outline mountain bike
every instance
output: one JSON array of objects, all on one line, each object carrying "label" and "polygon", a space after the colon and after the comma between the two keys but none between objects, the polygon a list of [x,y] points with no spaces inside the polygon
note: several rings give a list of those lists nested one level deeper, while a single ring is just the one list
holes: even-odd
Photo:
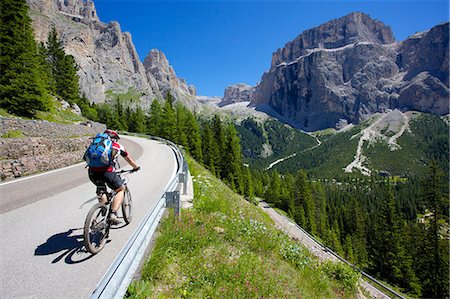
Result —
[{"label": "mountain bike", "polygon": [[[111,227],[110,217],[111,211],[111,204],[116,194],[115,190],[110,190],[104,194],[106,194],[107,201],[105,204],[99,203],[95,204],[90,210],[87,215],[84,226],[84,244],[87,250],[93,254],[95,254],[101,251],[105,245],[108,238]],[[132,199],[129,187],[127,186],[128,178],[126,174],[135,172],[136,170],[130,169],[132,170],[124,170],[117,172],[125,181],[124,186],[125,184],[124,198],[121,206],[122,216],[127,226],[132,220]]]}]

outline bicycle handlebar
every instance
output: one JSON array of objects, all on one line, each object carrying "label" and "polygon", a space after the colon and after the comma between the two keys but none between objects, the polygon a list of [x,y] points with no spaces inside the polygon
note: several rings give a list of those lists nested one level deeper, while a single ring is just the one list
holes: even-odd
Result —
[{"label": "bicycle handlebar", "polygon": [[130,169],[118,171],[117,173],[121,174],[124,173],[131,173],[136,172],[142,168],[140,167],[139,167],[135,169]]}]

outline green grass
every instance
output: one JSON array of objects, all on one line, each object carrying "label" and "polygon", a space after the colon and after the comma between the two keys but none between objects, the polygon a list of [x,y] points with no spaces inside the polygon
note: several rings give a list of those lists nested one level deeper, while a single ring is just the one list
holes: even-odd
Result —
[{"label": "green grass", "polygon": [[15,116],[7,112],[7,110],[3,108],[0,108],[0,116],[3,117],[15,117]]},{"label": "green grass", "polygon": [[86,121],[86,118],[85,118],[74,113],[68,110],[56,110],[52,111],[44,112],[39,110],[36,114],[36,119],[42,120],[46,120],[50,122],[53,122],[65,124],[70,124],[76,122],[82,121]]},{"label": "green grass", "polygon": [[[59,123],[68,124],[81,121],[85,121],[88,120],[84,117],[74,113],[68,109],[64,110],[60,110],[61,105],[57,100],[53,100],[52,104],[52,108],[48,111],[38,111],[33,119],[42,120],[46,120],[46,121]],[[31,120],[27,117],[22,117],[8,113],[6,109],[0,108],[0,116],[3,117],[22,118],[20,119]]]},{"label": "green grass", "polygon": [[322,264],[303,247],[275,228],[273,221],[264,212],[235,193],[192,159],[188,160],[194,184],[194,208],[187,210],[183,210],[179,219],[175,220],[172,215],[161,222],[157,238],[150,257],[143,267],[141,279],[130,284],[127,295],[128,298],[299,298],[355,298],[357,274],[343,265],[333,266]]},{"label": "green grass", "polygon": [[1,138],[20,138],[25,137],[24,133],[22,131],[18,130],[9,130],[9,131],[2,135]]}]

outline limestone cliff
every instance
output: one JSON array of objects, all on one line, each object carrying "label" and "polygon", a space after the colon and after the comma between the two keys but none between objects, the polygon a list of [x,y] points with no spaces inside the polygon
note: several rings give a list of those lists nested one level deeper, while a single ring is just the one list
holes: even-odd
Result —
[{"label": "limestone cliff", "polygon": [[254,87],[243,83],[238,83],[240,84],[236,84],[229,86],[225,89],[224,96],[221,101],[218,105],[220,107],[231,104],[235,103],[240,102],[250,101],[253,93],[254,91]]},{"label": "limestone cliff", "polygon": [[441,114],[448,114],[449,107],[448,56],[448,23],[436,26],[429,31],[415,35],[403,42],[396,42],[389,27],[363,13],[353,13],[304,32],[284,47],[273,54],[271,67],[263,76],[252,95],[252,106],[269,105],[279,114],[295,122],[298,127],[307,130],[314,130],[337,126],[344,122],[358,123],[374,113],[396,108]]},{"label": "limestone cliff", "polygon": [[[170,80],[161,82],[154,75],[166,70],[156,70],[149,72],[145,69],[134,46],[130,33],[121,31],[120,25],[116,22],[104,23],[99,20],[93,1],[89,0],[27,0],[30,7],[30,15],[33,20],[34,29],[37,40],[45,42],[52,25],[56,28],[67,54],[73,55],[80,68],[78,72],[81,90],[92,102],[104,102],[107,98],[107,92],[120,93],[126,93],[131,91],[140,96],[142,107],[148,107],[151,101],[156,98],[162,99],[169,89],[175,98],[184,101],[190,101],[195,99],[195,87],[186,85],[184,80],[176,78],[174,71]],[[168,62],[163,54],[159,65],[168,66]],[[156,68],[160,67],[155,64]]]}]

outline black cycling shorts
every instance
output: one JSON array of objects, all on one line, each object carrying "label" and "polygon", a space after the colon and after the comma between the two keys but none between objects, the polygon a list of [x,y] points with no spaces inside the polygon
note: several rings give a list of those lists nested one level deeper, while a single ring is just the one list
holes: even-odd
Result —
[{"label": "black cycling shorts", "polygon": [[124,180],[115,172],[100,172],[88,171],[90,180],[97,186],[97,195],[101,192],[106,192],[106,183],[111,189],[116,190],[121,187],[124,183]]}]

